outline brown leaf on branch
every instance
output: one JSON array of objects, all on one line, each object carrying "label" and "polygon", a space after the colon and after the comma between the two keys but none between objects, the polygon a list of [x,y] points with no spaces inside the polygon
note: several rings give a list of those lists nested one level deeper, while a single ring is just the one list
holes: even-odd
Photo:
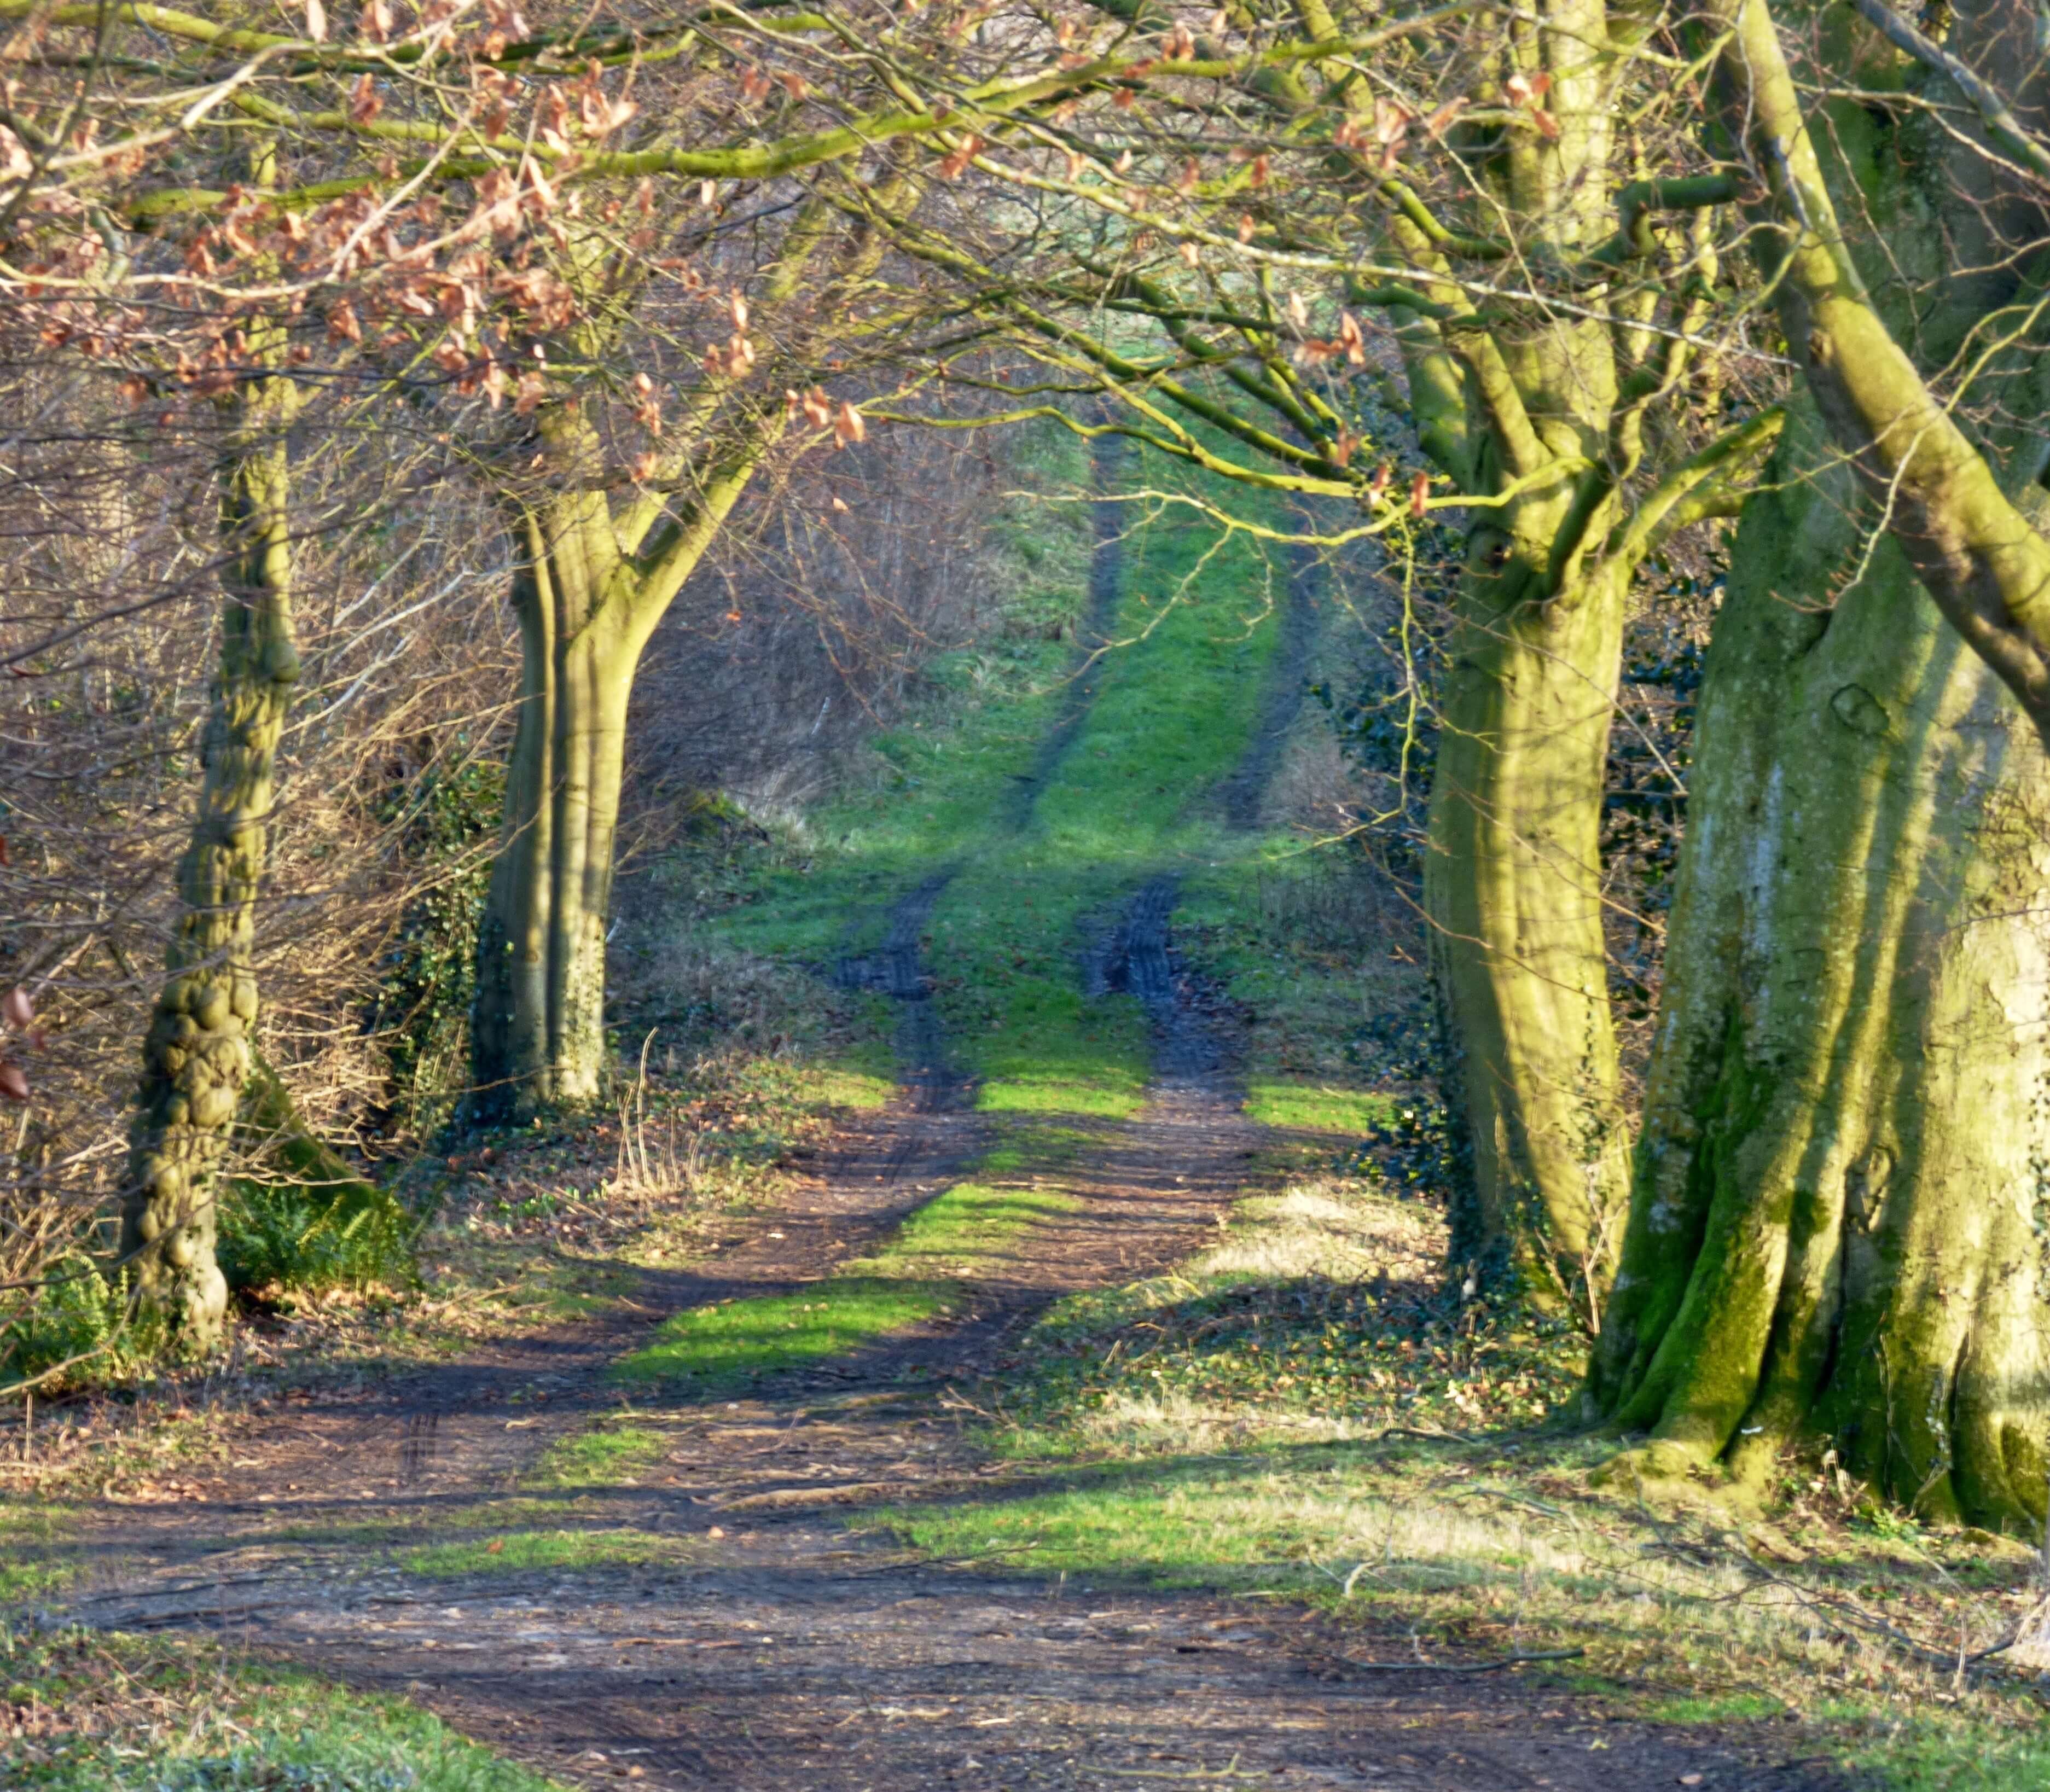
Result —
[{"label": "brown leaf on branch", "polygon": [[382,111],[383,101],[376,92],[373,76],[366,71],[359,79],[351,93],[347,114],[353,123],[360,127],[368,127]]},{"label": "brown leaf on branch", "polygon": [[843,402],[834,419],[834,430],[840,446],[860,443],[865,439],[865,423],[860,413],[849,403]]},{"label": "brown leaf on branch", "polygon": [[1435,139],[1440,138],[1470,103],[1465,96],[1456,96],[1436,107],[1423,123],[1426,134]]},{"label": "brown leaf on branch", "polygon": [[972,134],[964,139],[960,145],[945,156],[938,165],[937,172],[942,179],[954,180],[964,173],[983,146],[981,139]]},{"label": "brown leaf on branch", "polygon": [[20,1067],[10,1061],[0,1061],[0,1093],[18,1102],[25,1103],[29,1100],[30,1091],[27,1078]]},{"label": "brown leaf on branch", "polygon": [[1366,359],[1363,335],[1357,320],[1349,311],[1341,314],[1339,339],[1349,360],[1354,364],[1364,364]]},{"label": "brown leaf on branch", "polygon": [[18,1030],[26,1031],[33,1024],[34,1017],[33,1004],[26,991],[18,984],[8,990],[4,997],[0,997],[0,1017],[4,1019],[7,1025]]},{"label": "brown leaf on branch", "polygon": [[1430,486],[1430,476],[1428,472],[1421,469],[1414,475],[1412,483],[1410,501],[1410,513],[1413,518],[1420,520],[1425,517]]}]

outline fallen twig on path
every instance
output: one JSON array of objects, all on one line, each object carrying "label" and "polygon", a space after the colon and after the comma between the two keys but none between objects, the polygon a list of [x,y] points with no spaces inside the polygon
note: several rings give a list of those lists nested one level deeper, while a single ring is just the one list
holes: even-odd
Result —
[{"label": "fallen twig on path", "polygon": [[1468,1673],[1491,1672],[1519,1665],[1576,1658],[1585,1655],[1584,1648],[1576,1647],[1565,1650],[1516,1654],[1476,1664],[1441,1664],[1419,1661],[1364,1661],[1346,1657],[1337,1658],[1347,1666],[1363,1670],[1440,1672],[1452,1673]]}]

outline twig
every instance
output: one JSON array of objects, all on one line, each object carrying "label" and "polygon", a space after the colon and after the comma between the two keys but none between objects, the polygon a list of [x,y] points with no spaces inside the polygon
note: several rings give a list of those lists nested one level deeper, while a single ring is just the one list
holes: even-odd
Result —
[{"label": "twig", "polygon": [[1491,1672],[1524,1664],[1576,1658],[1585,1655],[1584,1648],[1576,1647],[1565,1650],[1515,1654],[1475,1664],[1441,1664],[1417,1661],[1366,1661],[1347,1657],[1337,1658],[1348,1666],[1363,1670],[1472,1673]]}]

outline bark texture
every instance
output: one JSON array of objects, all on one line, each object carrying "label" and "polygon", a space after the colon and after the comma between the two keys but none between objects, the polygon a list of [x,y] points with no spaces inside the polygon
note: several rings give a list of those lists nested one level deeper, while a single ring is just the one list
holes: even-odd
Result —
[{"label": "bark texture", "polygon": [[[1402,330],[1424,440],[1464,491],[1506,501],[1476,508],[1468,537],[1441,712],[1425,884],[1440,999],[1456,1059],[1452,1091],[1464,1118],[1472,1174],[1456,1206],[1452,1260],[1592,1317],[1608,1277],[1609,1241],[1624,1203],[1627,1160],[1600,905],[1599,828],[1610,719],[1619,660],[1623,585],[1601,563],[1600,547],[1616,517],[1619,463],[1635,460],[1635,434],[1613,435],[1626,365],[1608,325],[1556,316],[1495,333],[1463,318],[1432,325],[1412,316]],[[1483,166],[1495,198],[1530,251],[1570,259],[1600,243],[1613,228],[1605,11],[1588,0],[1559,0],[1526,41],[1529,70],[1549,73],[1558,141],[1512,132]],[[1461,304],[1449,282],[1434,298]]]},{"label": "bark texture", "polygon": [[[1773,21],[1758,0],[1740,0],[1718,71],[1724,141],[1772,173],[1751,200],[1758,250],[1814,400],[1814,418],[1780,469],[1794,481],[1748,512],[1702,703],[1698,773],[1623,1270],[1590,1383],[1594,1400],[1626,1429],[1650,1428],[1654,1467],[1723,1459],[1755,1479],[1797,1438],[1832,1437],[1849,1467],[1928,1516],[2036,1529],[2043,1519],[2050,1317],[2044,913],[2050,815],[2030,613],[2044,557],[2040,438],[1971,439],[1952,413],[1997,397],[2010,417],[2040,413],[2026,329],[2010,310],[2001,347],[1973,349],[1977,389],[1939,401],[1916,367],[1942,364],[2033,287],[2028,258],[1999,248],[2031,237],[2035,208],[1912,109],[1839,108],[1827,167],[1814,151]],[[1925,72],[1853,38],[1838,42],[1867,85],[1923,84]],[[2013,33],[2012,8],[1958,14],[1956,41],[1986,50]],[[1847,237],[1839,208],[1872,226]]]},{"label": "bark texture", "polygon": [[142,1314],[189,1351],[210,1350],[222,1336],[228,1288],[216,1261],[215,1178],[249,1071],[259,996],[251,952],[274,794],[277,744],[300,669],[294,637],[289,525],[290,468],[283,432],[293,406],[287,384],[267,380],[249,392],[220,473],[224,583],[220,660],[202,742],[203,773],[197,816],[177,876],[181,914],[166,960],[169,972],[146,1034],[120,1248]]},{"label": "bark texture", "polygon": [[1426,889],[1437,983],[1453,1053],[1452,1082],[1467,1124],[1472,1174],[1456,1200],[1451,1252],[1454,1270],[1469,1264],[1594,1317],[1625,1195],[1627,1145],[1607,984],[1598,843],[1612,702],[1619,659],[1623,581],[1604,578],[1557,605],[1519,595],[1511,570],[1528,571],[1495,530],[1481,530],[1461,594],[1442,712],[1432,791]]},{"label": "bark texture", "polygon": [[1762,1478],[1789,1443],[1829,1438],[1849,1469],[1931,1518],[2040,1527],[2050,1408],[2050,1292],[2043,1241],[2050,1218],[2050,765],[2019,704],[1927,603],[1904,555],[1883,541],[1857,581],[1831,601],[1833,580],[1861,551],[1853,485],[1828,458],[1811,418],[1778,469],[1791,478],[1747,508],[1703,688],[1690,819],[1627,1241],[1590,1385],[1598,1404],[1625,1430],[1651,1432],[1660,1469],[1726,1460],[1742,1475]]}]

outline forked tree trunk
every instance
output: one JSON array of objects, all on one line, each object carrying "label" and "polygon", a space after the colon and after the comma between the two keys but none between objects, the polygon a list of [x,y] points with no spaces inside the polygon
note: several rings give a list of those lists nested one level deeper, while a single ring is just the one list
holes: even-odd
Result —
[{"label": "forked tree trunk", "polygon": [[[1854,490],[1840,472],[1757,497],[1745,513],[1702,691],[1689,840],[1669,936],[1666,982],[1629,1231],[1590,1386],[1597,1405],[1623,1429],[1651,1432],[1647,1466],[1662,1473],[1721,1462],[1756,1480],[1797,1439],[1832,1439],[1849,1470],[1929,1517],[2040,1529],[2050,1413],[2050,955],[2042,918],[2050,910],[2050,765],[2016,701],[1931,607],[1901,554],[1882,541],[1863,578],[1829,607],[1832,581],[1857,559]],[[1811,419],[1782,475],[1826,464]]]},{"label": "forked tree trunk", "polygon": [[[642,490],[614,511],[598,434],[573,403],[545,405],[540,415],[541,487],[516,502],[523,562],[512,589],[523,635],[522,701],[508,780],[505,824],[480,933],[476,999],[472,1009],[472,1118],[489,1123],[590,1102],[606,1089],[610,1062],[604,1022],[605,952],[629,703],[635,672],[654,629],[790,420],[784,405],[748,402],[738,378],[710,380],[688,400],[697,452],[680,463],[683,488],[666,496]],[[816,197],[802,205],[763,282],[762,309],[771,314],[816,277],[813,261],[837,228],[837,214]],[[852,233],[836,274],[852,286],[872,273],[884,236],[865,224]],[[868,197],[881,214],[894,209],[912,189],[894,177],[879,182]],[[812,295],[824,316],[836,315],[830,281]]]},{"label": "forked tree trunk", "polygon": [[[783,425],[776,412],[762,419],[753,441],[705,484],[683,519],[641,540],[649,520],[616,522],[605,494],[570,480],[563,495],[527,509],[520,520],[524,560],[512,587],[524,646],[522,699],[508,781],[505,827],[479,936],[477,993],[472,1012],[473,1116],[486,1122],[522,1118],[547,1108],[586,1105],[605,1093],[610,1062],[604,1021],[606,942],[623,769],[626,716],[635,672],[657,622],[712,540]],[[570,419],[551,422],[551,450],[571,470],[592,454],[595,444]]]},{"label": "forked tree trunk", "polygon": [[183,1350],[205,1350],[220,1340],[228,1289],[216,1260],[215,1173],[231,1136],[250,1062],[259,997],[252,962],[255,910],[264,865],[279,734],[300,671],[292,619],[288,454],[283,433],[294,403],[288,384],[266,381],[248,395],[222,472],[221,524],[225,555],[220,664],[202,741],[203,781],[191,840],[178,867],[177,891],[183,911],[167,956],[168,972],[147,1035],[123,1213],[121,1252],[146,1321],[162,1326]]}]

